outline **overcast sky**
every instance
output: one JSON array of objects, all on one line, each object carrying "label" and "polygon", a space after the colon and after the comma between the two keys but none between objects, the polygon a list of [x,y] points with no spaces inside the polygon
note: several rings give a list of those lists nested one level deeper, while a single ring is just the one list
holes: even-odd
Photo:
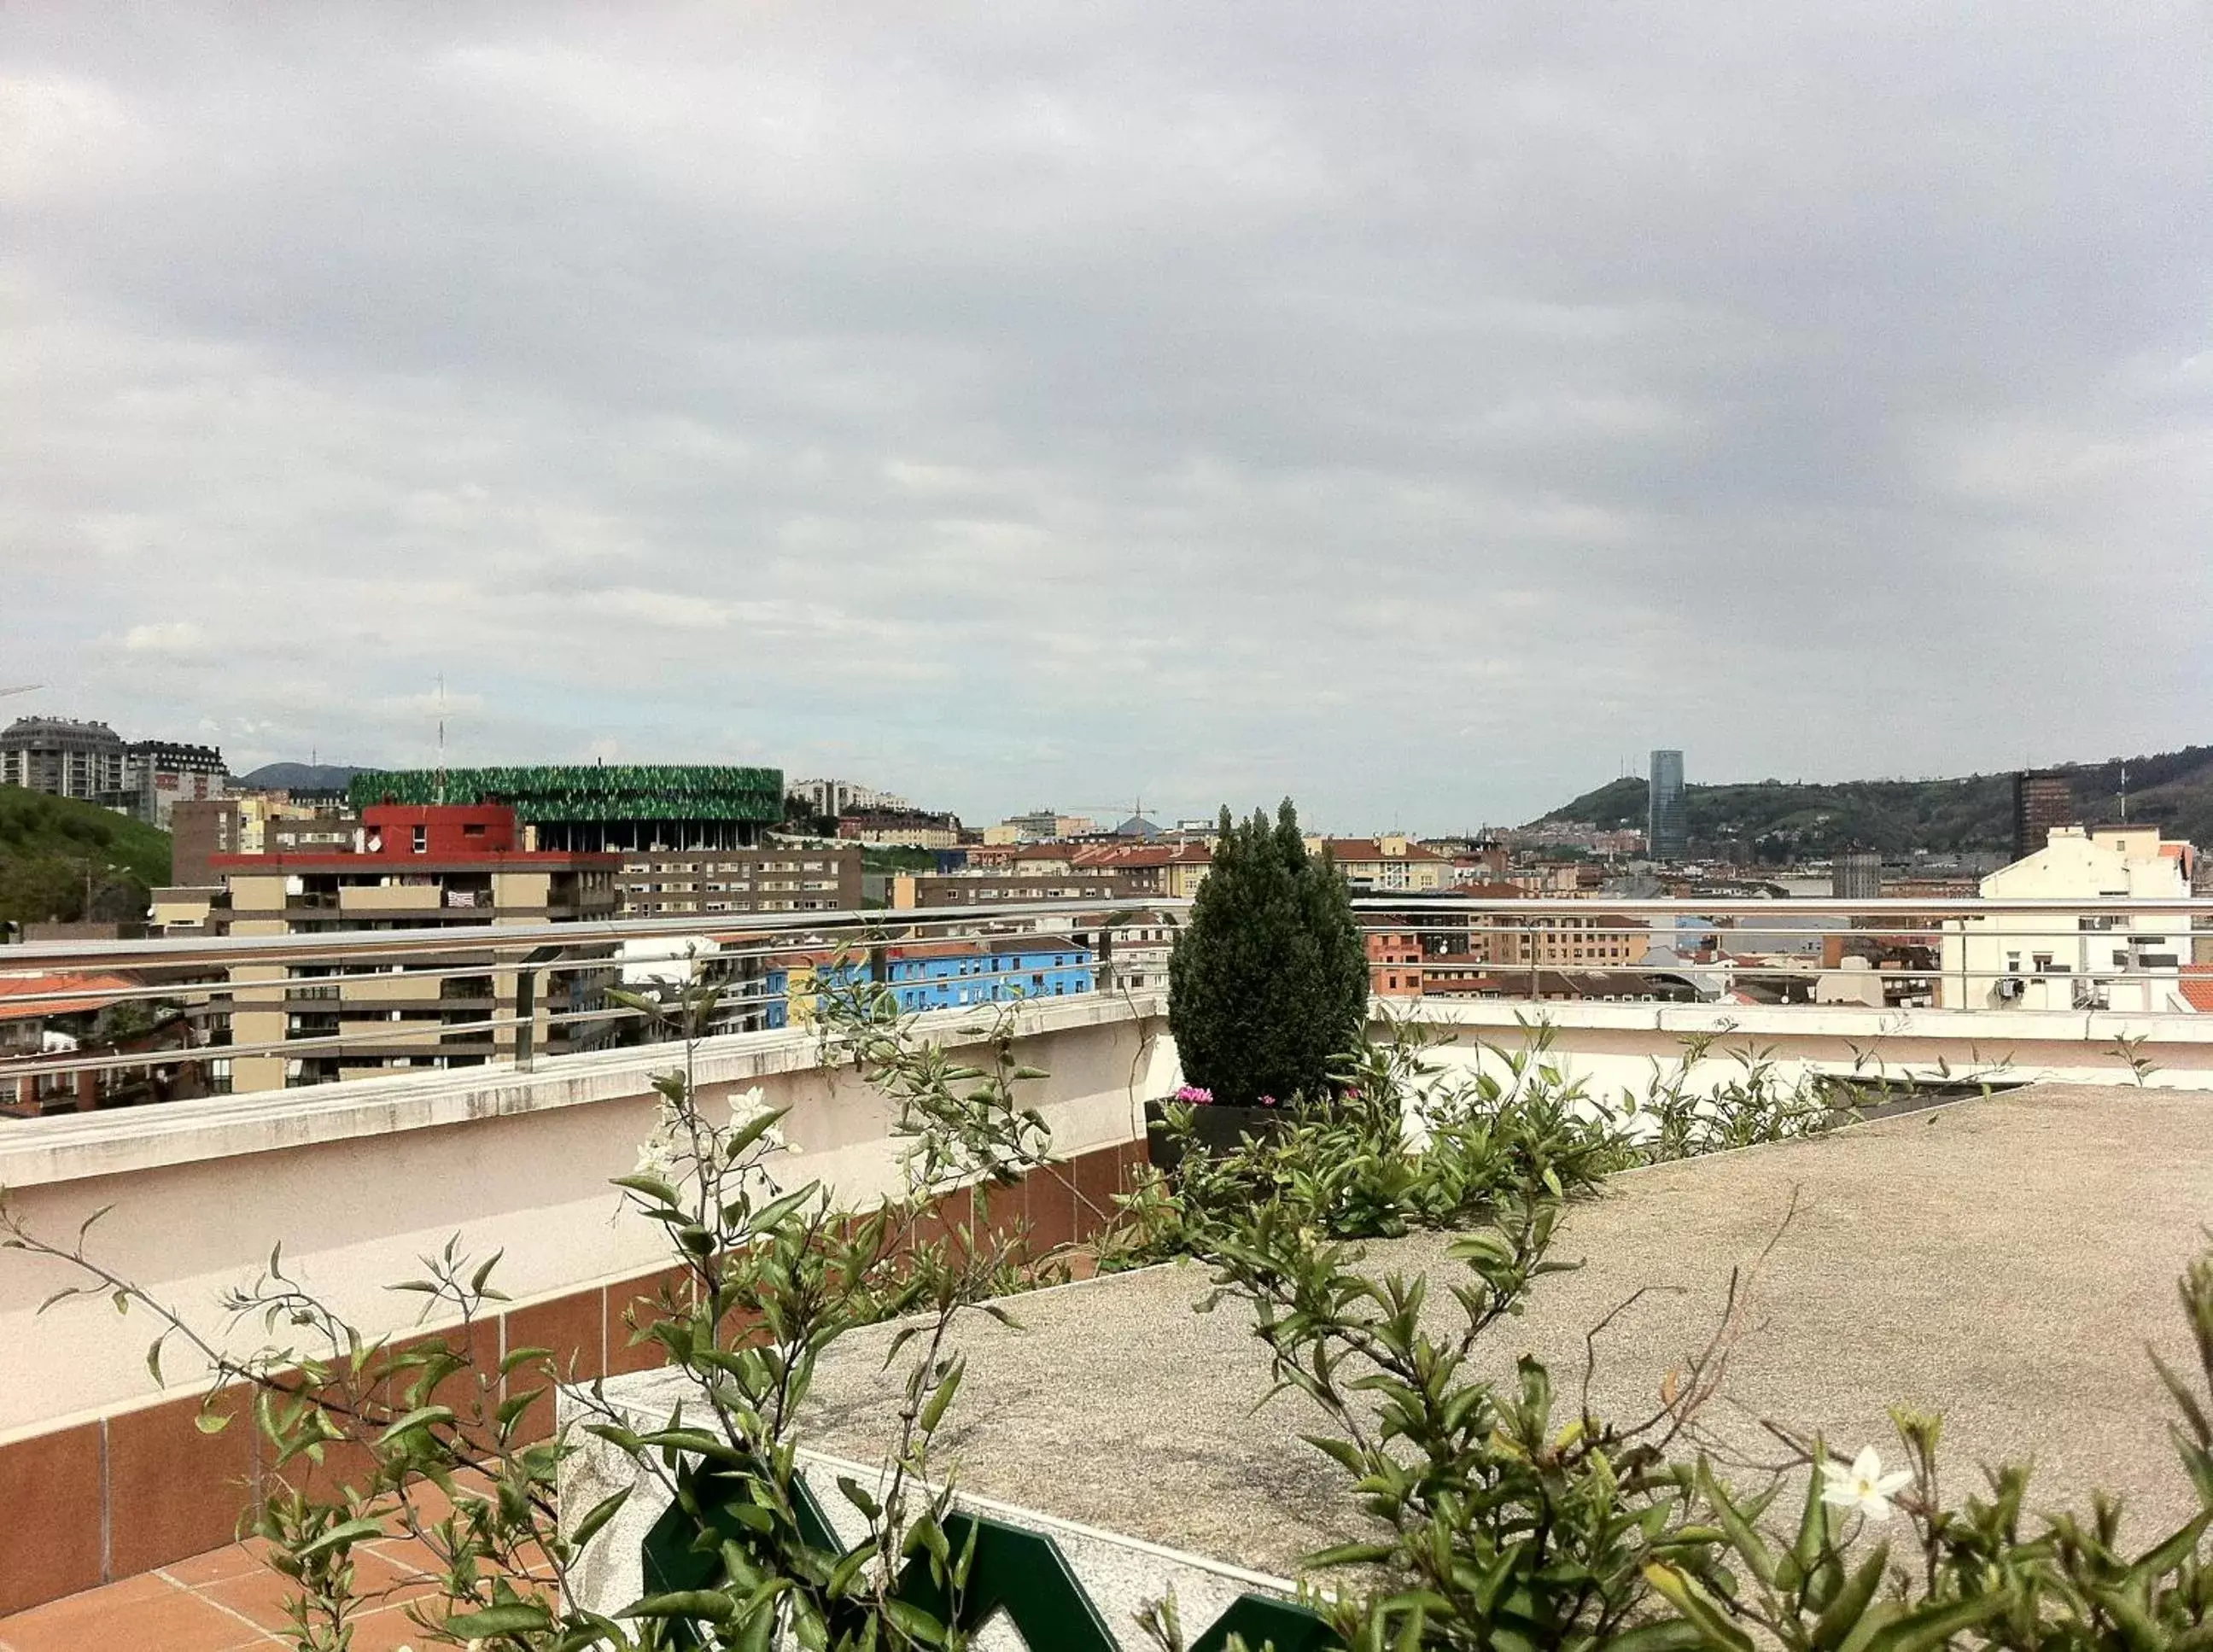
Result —
[{"label": "overcast sky", "polygon": [[442,673],[454,760],[747,760],[864,779],[981,820],[1034,804],[1183,814],[1295,796],[1326,826],[1442,828],[1523,819],[1677,744],[1693,780],[1950,773],[2213,740],[2213,15],[2204,4],[1233,5],[817,8],[96,7],[27,0],[0,11],[0,685],[44,683],[4,708],[107,718],[126,735],[216,740],[240,770],[271,759],[424,764]]}]

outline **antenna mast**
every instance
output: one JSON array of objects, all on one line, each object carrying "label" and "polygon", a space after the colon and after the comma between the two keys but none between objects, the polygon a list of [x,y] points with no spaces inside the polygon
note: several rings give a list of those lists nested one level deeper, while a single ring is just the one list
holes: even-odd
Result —
[{"label": "antenna mast", "polygon": [[445,692],[444,677],[442,672],[437,677],[438,694],[438,707],[436,726],[437,760],[435,800],[442,807],[447,801]]}]

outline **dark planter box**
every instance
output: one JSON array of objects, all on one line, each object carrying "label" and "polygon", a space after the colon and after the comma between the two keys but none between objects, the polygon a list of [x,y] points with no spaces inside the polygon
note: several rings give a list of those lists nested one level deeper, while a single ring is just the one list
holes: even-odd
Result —
[{"label": "dark planter box", "polygon": [[[1293,1108],[1205,1104],[1192,1106],[1194,1137],[1198,1145],[1211,1156],[1221,1156],[1236,1150],[1245,1135],[1269,1140],[1284,1132],[1295,1116]],[[1166,1102],[1147,1101],[1144,1106],[1148,1148],[1152,1164],[1168,1175],[1174,1173],[1182,1158],[1183,1144],[1167,1131],[1165,1122]]]},{"label": "dark planter box", "polygon": [[1855,1087],[1850,1080],[1832,1079],[1829,1088],[1832,1109],[1837,1123],[1844,1122],[1856,1113],[1860,1121],[1869,1122],[2022,1088],[2030,1081],[2015,1078],[1984,1082],[1953,1080],[1918,1081],[1893,1080],[1887,1098],[1880,1084],[1872,1080],[1860,1081],[1856,1089],[1860,1103],[1854,1108]]}]

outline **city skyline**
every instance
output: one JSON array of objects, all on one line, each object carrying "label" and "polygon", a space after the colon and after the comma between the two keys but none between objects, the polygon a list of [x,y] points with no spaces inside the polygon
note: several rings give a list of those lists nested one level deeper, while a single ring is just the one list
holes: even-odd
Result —
[{"label": "city skyline", "polygon": [[[1530,818],[1674,743],[1710,777],[1981,773],[2189,744],[2213,671],[2195,631],[2213,595],[2213,356],[2202,290],[2213,224],[2187,209],[2212,132],[2207,42],[2189,8],[1926,10],[1895,3],[1841,17],[1375,14],[1286,7],[1251,21],[1148,9],[1049,21],[952,6],[887,29],[853,17],[484,9],[454,20],[332,6],[281,27],[18,8],[0,19],[2,281],[16,324],[0,448],[10,602],[0,626],[0,681],[49,686],[9,709],[96,717],[261,759],[430,764],[441,698],[454,762],[698,759],[850,776],[978,818],[1144,794],[1182,813],[1293,796],[1320,825],[1438,829]],[[1941,717],[1876,710],[1901,689]]]}]

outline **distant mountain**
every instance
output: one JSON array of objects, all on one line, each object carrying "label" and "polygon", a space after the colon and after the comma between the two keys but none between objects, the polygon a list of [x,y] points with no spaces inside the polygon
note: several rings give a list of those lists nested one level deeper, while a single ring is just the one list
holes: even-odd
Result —
[{"label": "distant mountain", "polygon": [[[1748,843],[1765,861],[1824,855],[1853,845],[1899,853],[1923,848],[1935,853],[2011,850],[2012,776],[2007,773],[1923,781],[1862,781],[1821,784],[1766,782],[1687,787],[1689,834],[1695,844]],[[2129,819],[2160,824],[2167,834],[2213,848],[2213,747],[2190,747],[2173,753],[2057,767],[2072,781],[2079,817],[2089,824],[2117,820],[2123,767],[2126,766]],[[1648,783],[1643,777],[1625,777],[1581,796],[1531,824],[1581,821],[1603,829],[1645,826]]]},{"label": "distant mountain", "polygon": [[268,764],[236,778],[241,784],[256,789],[282,789],[320,790],[338,790],[344,789],[353,777],[363,770],[357,766],[281,762]]}]

